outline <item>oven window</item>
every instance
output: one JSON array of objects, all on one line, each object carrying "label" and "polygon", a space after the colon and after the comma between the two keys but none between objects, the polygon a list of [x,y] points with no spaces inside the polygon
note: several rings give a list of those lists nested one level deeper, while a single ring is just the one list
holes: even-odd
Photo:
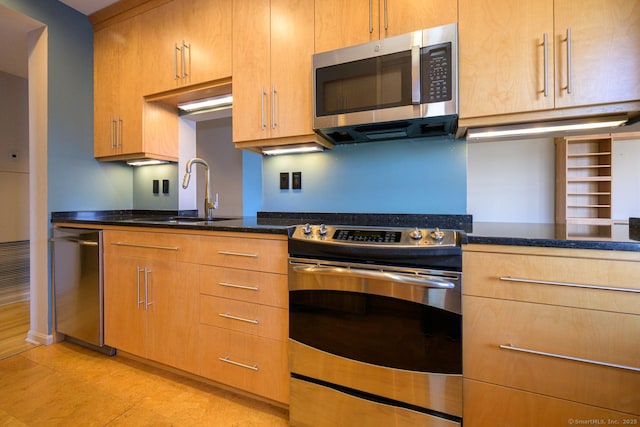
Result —
[{"label": "oven window", "polygon": [[359,361],[394,368],[425,372],[453,374],[462,374],[461,315],[413,302],[381,296],[350,292],[315,290],[290,291],[290,338],[326,352]]}]

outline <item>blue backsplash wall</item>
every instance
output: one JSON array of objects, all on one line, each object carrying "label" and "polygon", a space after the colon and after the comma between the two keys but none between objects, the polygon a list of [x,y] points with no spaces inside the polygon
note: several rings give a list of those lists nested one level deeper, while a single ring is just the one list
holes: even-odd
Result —
[{"label": "blue backsplash wall", "polygon": [[[392,141],[336,146],[333,150],[310,154],[267,157],[263,158],[263,211],[348,212],[375,213],[425,213],[466,214],[466,162],[467,156],[465,140],[442,139]],[[280,172],[302,172],[302,190],[279,190]]]}]

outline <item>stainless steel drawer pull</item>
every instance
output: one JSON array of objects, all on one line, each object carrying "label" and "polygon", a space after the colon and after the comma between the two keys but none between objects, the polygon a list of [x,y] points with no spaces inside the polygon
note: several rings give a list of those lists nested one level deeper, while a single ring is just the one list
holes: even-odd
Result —
[{"label": "stainless steel drawer pull", "polygon": [[227,313],[219,313],[219,316],[233,320],[241,321],[243,322],[255,324],[259,324],[259,321],[257,320],[252,319],[248,319],[231,315]]},{"label": "stainless steel drawer pull", "polygon": [[178,251],[179,247],[158,246],[154,245],[147,245],[137,244],[122,242],[114,242],[110,243],[113,245],[120,246],[132,247],[150,249],[156,249],[165,250]]},{"label": "stainless steel drawer pull", "polygon": [[527,283],[538,284],[561,286],[582,288],[602,290],[608,290],[625,292],[640,293],[640,289],[627,288],[619,287],[614,287],[582,284],[562,282],[537,280],[533,279],[516,278],[508,276],[504,276],[499,278],[499,280],[504,281]]},{"label": "stainless steel drawer pull", "polygon": [[226,251],[218,251],[218,254],[225,255],[237,256],[242,257],[247,257],[256,258],[259,256],[256,254],[245,253],[241,253]]},{"label": "stainless steel drawer pull", "polygon": [[257,364],[253,365],[253,366],[234,361],[230,359],[230,355],[226,357],[219,357],[218,360],[238,366],[256,371],[258,371],[258,366]]},{"label": "stainless steel drawer pull", "polygon": [[540,351],[517,347],[510,344],[506,345],[498,345],[502,349],[516,351],[532,354],[575,361],[609,367],[640,372],[640,367],[629,366],[594,360],[570,356],[559,354],[551,353]]},{"label": "stainless steel drawer pull", "polygon": [[226,282],[219,282],[218,285],[226,287],[241,289],[255,291],[259,291],[259,287],[257,286],[250,286],[238,285]]}]

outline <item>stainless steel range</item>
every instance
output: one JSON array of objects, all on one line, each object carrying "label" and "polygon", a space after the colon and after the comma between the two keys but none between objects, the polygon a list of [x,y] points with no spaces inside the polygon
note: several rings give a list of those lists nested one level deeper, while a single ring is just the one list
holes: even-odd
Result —
[{"label": "stainless steel range", "polygon": [[462,419],[462,331],[461,300],[462,264],[459,232],[453,230],[310,225],[296,227],[289,239],[290,366],[291,370],[290,424],[296,426],[341,426],[364,425],[399,426],[410,425],[433,426],[460,426]]}]

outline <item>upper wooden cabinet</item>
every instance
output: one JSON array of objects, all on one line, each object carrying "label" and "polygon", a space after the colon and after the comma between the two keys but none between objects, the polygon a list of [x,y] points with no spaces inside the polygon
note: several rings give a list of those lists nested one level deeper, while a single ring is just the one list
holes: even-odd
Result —
[{"label": "upper wooden cabinet", "polygon": [[457,22],[457,0],[444,0],[440,1],[430,0],[353,0],[348,2],[341,0],[315,0],[315,52],[321,52],[353,45],[436,26]]},{"label": "upper wooden cabinet", "polygon": [[550,115],[537,115],[533,119],[567,116],[572,113],[559,111],[566,108],[581,109],[582,114],[605,113],[621,110],[612,106],[589,111],[592,106],[640,100],[640,70],[637,60],[640,55],[640,0],[528,0],[515,3],[507,0],[459,0],[460,83],[460,119],[553,110]]},{"label": "upper wooden cabinet", "polygon": [[219,0],[215,2],[208,0],[175,0],[142,14],[141,20],[144,48],[142,52],[142,60],[145,77],[143,83],[143,94],[148,95],[231,76],[231,0]]},{"label": "upper wooden cabinet", "polygon": [[235,0],[233,4],[233,132],[233,139],[237,148],[245,148],[311,142],[319,142],[324,145],[331,145],[314,134],[312,127],[312,66],[314,15],[313,0]]},{"label": "upper wooden cabinet", "polygon": [[[178,154],[177,129],[177,118],[175,112],[163,104],[144,102],[141,89],[143,80],[141,59],[143,47],[141,35],[140,17],[136,16],[96,31],[94,35],[94,156],[101,160],[122,160],[136,158],[155,158],[165,160],[177,160]],[[176,124],[174,132],[172,123]]]}]

